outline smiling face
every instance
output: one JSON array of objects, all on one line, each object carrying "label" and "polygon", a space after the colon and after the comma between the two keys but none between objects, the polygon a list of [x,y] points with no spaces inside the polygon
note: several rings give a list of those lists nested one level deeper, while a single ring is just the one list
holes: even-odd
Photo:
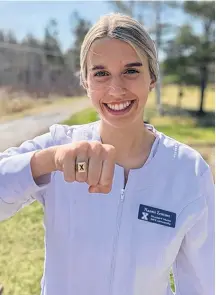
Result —
[{"label": "smiling face", "polygon": [[150,76],[147,57],[140,59],[135,50],[126,42],[116,39],[103,38],[94,41],[87,56],[87,80],[86,86],[88,94],[93,104],[100,116],[101,120],[115,127],[121,128],[122,127],[126,128],[128,124],[132,124],[139,121],[143,123],[143,113],[150,89],[154,87],[154,83]]}]

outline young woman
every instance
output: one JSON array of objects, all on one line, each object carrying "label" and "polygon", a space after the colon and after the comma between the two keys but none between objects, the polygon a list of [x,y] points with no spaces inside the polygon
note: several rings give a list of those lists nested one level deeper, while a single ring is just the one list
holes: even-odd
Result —
[{"label": "young woman", "polygon": [[100,116],[100,120],[91,124],[71,126],[57,124],[50,127],[50,132],[25,142],[17,148],[10,148],[0,155],[0,219],[3,220],[11,216],[22,207],[36,199],[42,203],[44,208],[46,235],[46,255],[44,273],[42,281],[42,295],[88,295],[168,295],[173,294],[169,285],[170,268],[173,267],[176,287],[176,295],[214,295],[214,191],[213,179],[208,165],[198,152],[156,130],[153,126],[143,123],[143,113],[149,93],[155,85],[158,75],[158,63],[154,44],[142,25],[130,17],[118,14],[103,16],[90,30],[86,36],[81,49],[81,80],[92,103]]}]

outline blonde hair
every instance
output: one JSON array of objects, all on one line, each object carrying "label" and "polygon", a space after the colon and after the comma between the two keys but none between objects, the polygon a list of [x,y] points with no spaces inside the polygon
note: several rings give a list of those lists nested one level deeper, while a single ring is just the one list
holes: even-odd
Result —
[{"label": "blonde hair", "polygon": [[126,42],[132,46],[142,61],[143,56],[146,55],[148,59],[149,67],[149,71],[152,79],[156,82],[158,78],[159,69],[158,68],[158,64],[157,53],[155,45],[153,41],[142,25],[137,21],[129,16],[118,13],[111,13],[100,18],[98,22],[94,25],[91,28],[86,35],[83,42],[81,47],[80,58],[80,82],[84,87],[87,76],[87,55],[91,46],[95,40],[107,37],[112,38],[118,39]]}]

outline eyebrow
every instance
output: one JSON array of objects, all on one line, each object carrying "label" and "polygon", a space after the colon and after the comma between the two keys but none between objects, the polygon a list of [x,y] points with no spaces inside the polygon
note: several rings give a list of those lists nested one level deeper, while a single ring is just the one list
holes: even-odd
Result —
[{"label": "eyebrow", "polygon": [[[124,66],[125,68],[132,67],[141,67],[142,65],[142,63],[138,62],[131,62],[133,63],[129,63]],[[91,70],[92,71],[97,70],[101,70],[106,68],[102,65],[96,65],[92,67]]]}]

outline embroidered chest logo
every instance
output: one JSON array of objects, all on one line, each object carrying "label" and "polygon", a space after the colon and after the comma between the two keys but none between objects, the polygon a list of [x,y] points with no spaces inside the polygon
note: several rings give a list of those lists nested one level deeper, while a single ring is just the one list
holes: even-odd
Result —
[{"label": "embroidered chest logo", "polygon": [[160,224],[166,226],[175,228],[176,220],[176,213],[171,212],[156,208],[140,204],[139,209],[138,215],[138,219],[149,222]]}]

